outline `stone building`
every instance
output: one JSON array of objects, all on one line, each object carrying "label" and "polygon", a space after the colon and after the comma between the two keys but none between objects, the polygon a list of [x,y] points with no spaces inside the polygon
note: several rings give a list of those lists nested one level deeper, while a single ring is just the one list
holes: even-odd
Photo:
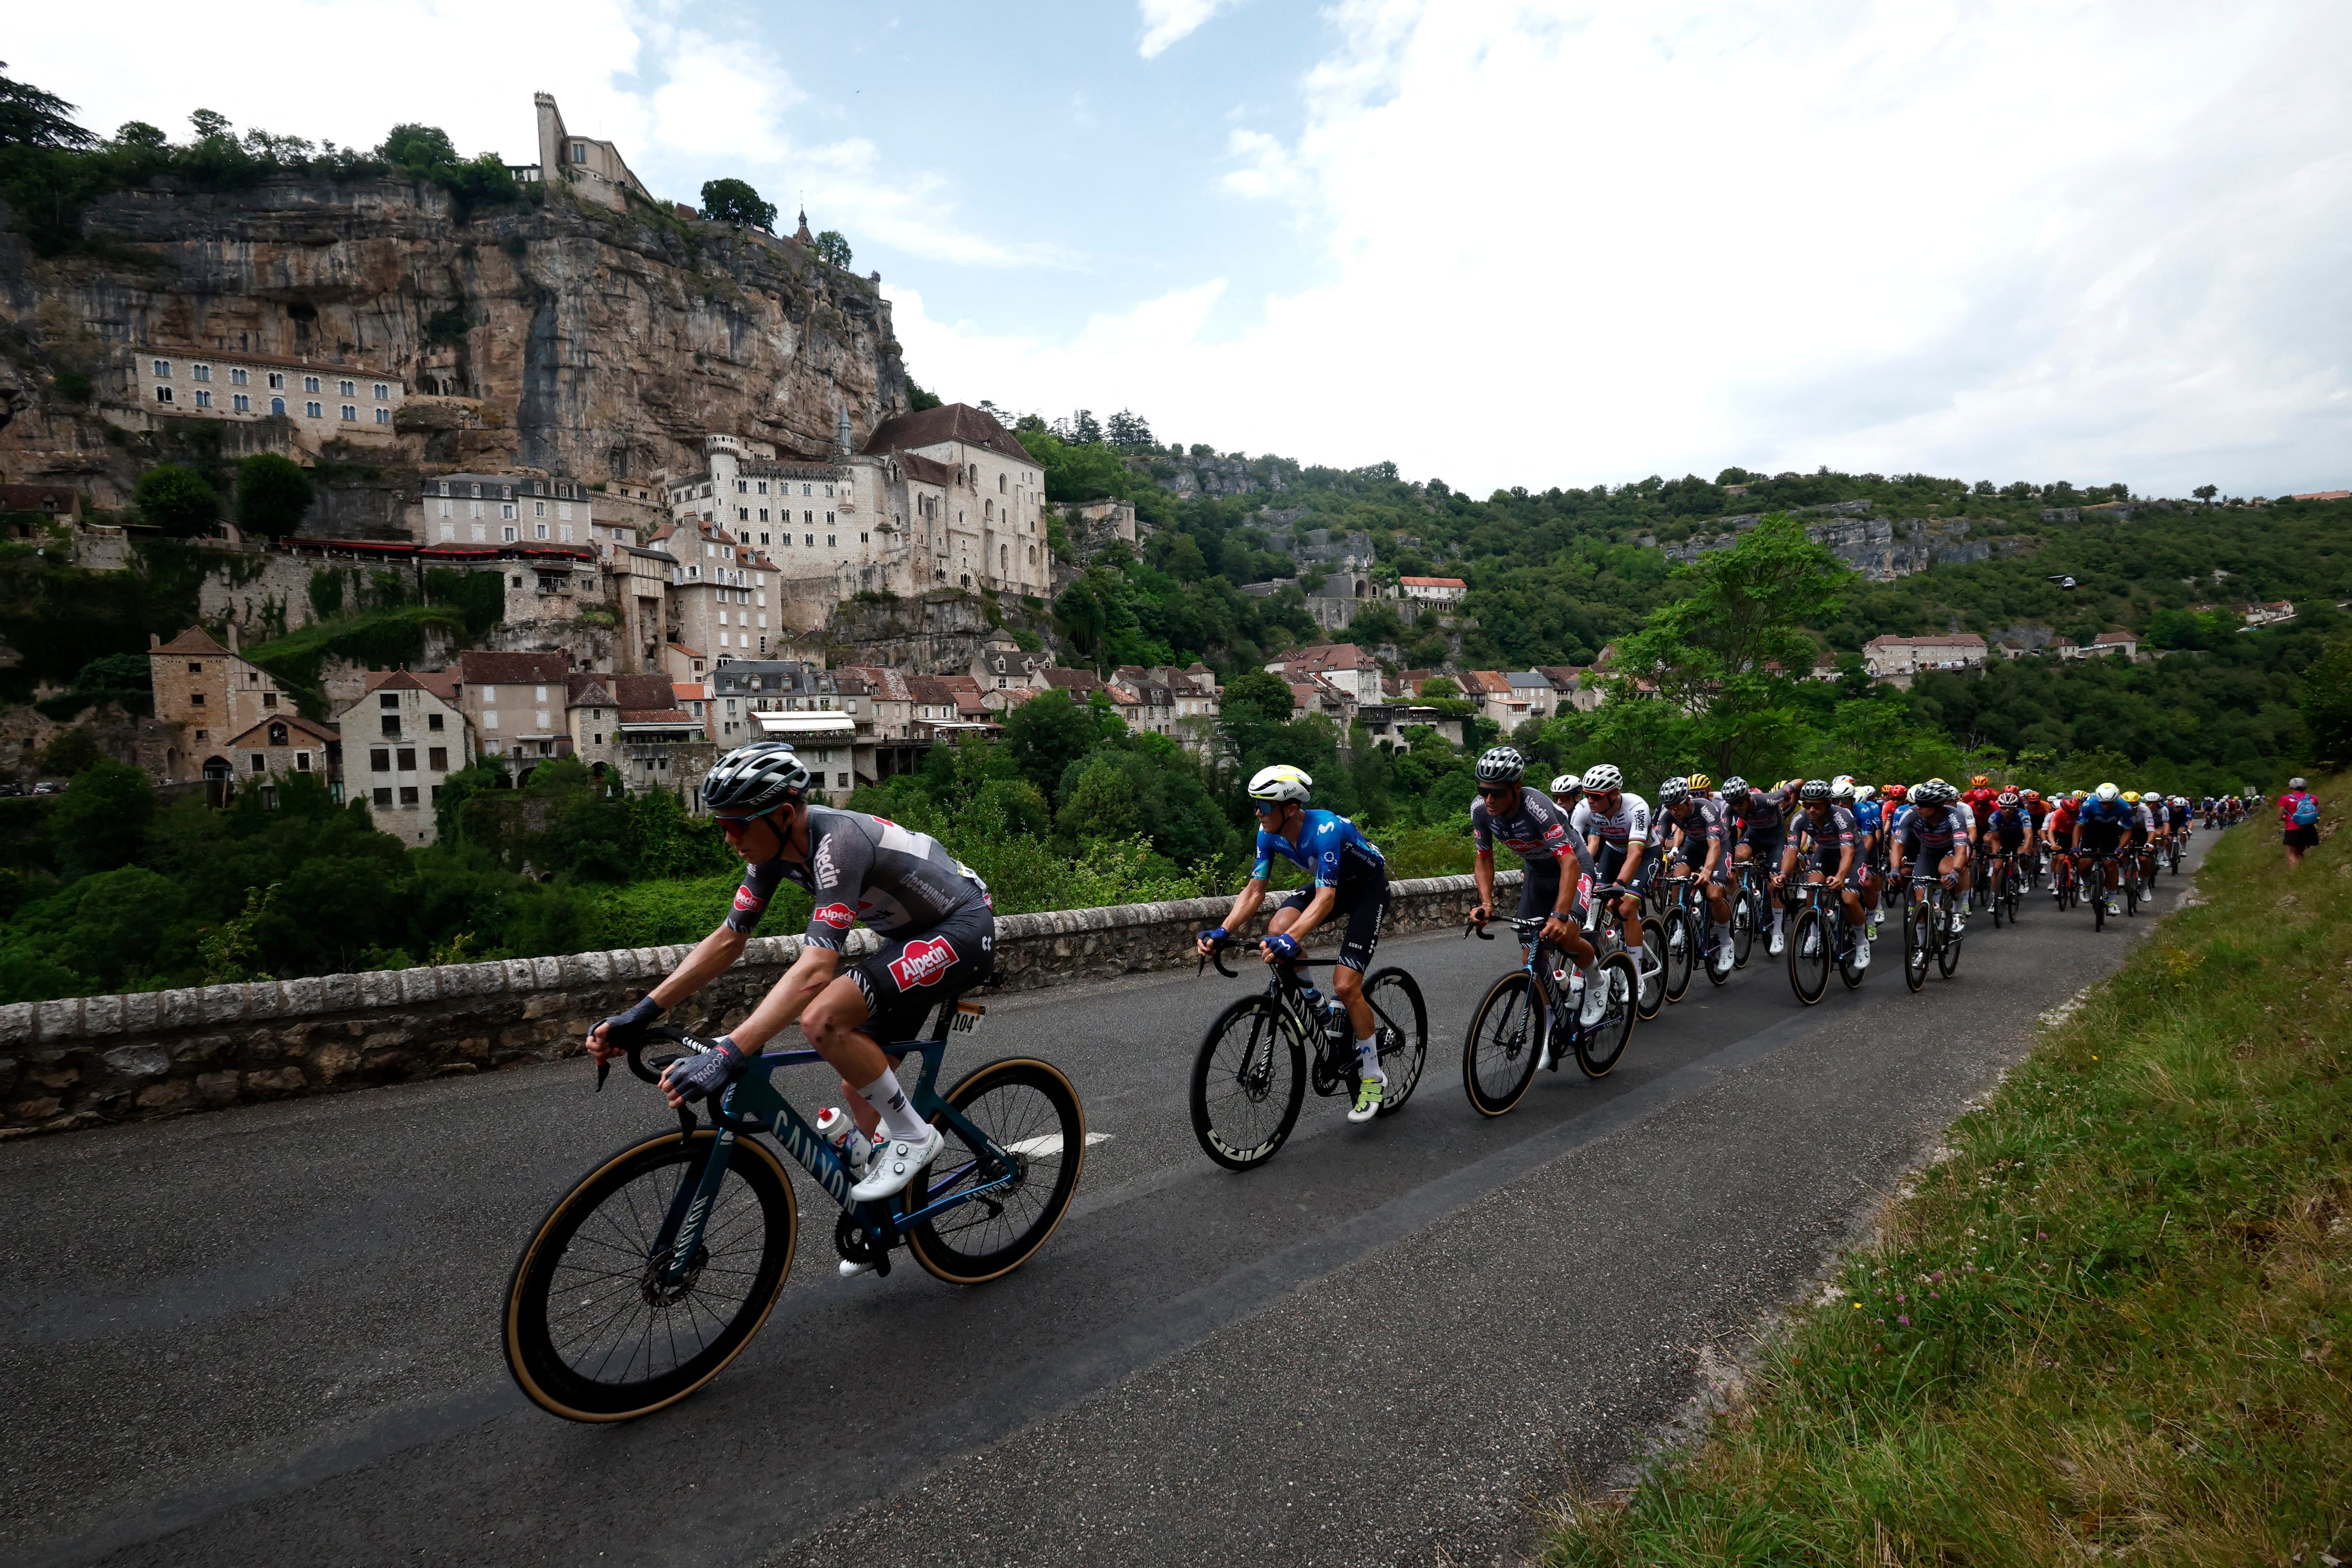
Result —
[{"label": "stone building", "polygon": [[591,545],[637,542],[634,526],[614,525],[599,534],[590,489],[577,479],[532,474],[453,473],[423,479],[413,531],[419,542],[458,545],[531,542]]},{"label": "stone building", "polygon": [[573,134],[566,126],[553,95],[542,91],[533,94],[540,163],[509,167],[518,179],[527,182],[563,182],[575,196],[606,206],[624,211],[631,195],[651,204],[655,199],[626,164],[613,142]]},{"label": "stone building", "polygon": [[472,737],[458,697],[458,679],[454,673],[419,674],[407,671],[370,671],[363,694],[335,717],[351,792],[370,803],[376,827],[415,847],[437,841],[436,806],[448,774],[469,766],[473,759]]},{"label": "stone building", "polygon": [[153,414],[236,422],[284,419],[297,444],[312,451],[330,439],[388,445],[395,441],[394,422],[406,394],[402,377],[389,369],[355,361],[289,358],[221,347],[209,350],[193,346],[139,344],[129,348],[121,367],[126,400]]},{"label": "stone building", "polygon": [[771,626],[770,578],[778,573],[775,562],[726,525],[688,518],[655,535],[652,543],[674,561],[667,598],[667,637],[708,651],[718,661],[766,656],[776,633]]},{"label": "stone building", "polygon": [[231,742],[267,720],[290,713],[294,703],[279,690],[271,674],[219,644],[200,626],[191,626],[167,643],[151,634],[150,668],[156,720],[176,731],[167,746],[164,771],[166,783],[203,778],[224,784],[238,772],[229,755]]},{"label": "stone building", "polygon": [[1281,675],[1296,686],[1320,676],[1357,704],[1377,702],[1382,700],[1381,672],[1376,659],[1354,644],[1330,644],[1299,649],[1265,666],[1268,672]]},{"label": "stone building", "polygon": [[340,738],[336,731],[289,712],[268,718],[229,740],[226,749],[234,769],[235,787],[259,789],[265,806],[276,807],[276,778],[289,774],[309,774],[323,778],[331,791],[340,792],[341,783]]},{"label": "stone building", "polygon": [[1874,679],[1890,679],[1907,686],[1909,677],[1921,670],[1969,668],[1987,662],[1990,650],[1984,637],[1974,633],[1947,633],[1911,637],[1883,635],[1863,645],[1864,669]]},{"label": "stone building", "polygon": [[1465,580],[1452,577],[1402,576],[1398,581],[1402,598],[1417,608],[1426,608],[1440,614],[1451,614],[1466,596],[1468,586]]},{"label": "stone building", "polygon": [[566,724],[572,738],[574,755],[593,772],[618,768],[622,761],[619,727],[621,704],[618,693],[618,678],[610,673],[575,671],[566,676]]},{"label": "stone building", "polygon": [[566,652],[542,654],[467,650],[458,657],[458,704],[477,736],[480,756],[511,773],[517,784],[526,780],[540,761],[574,753],[567,710],[571,658]]}]

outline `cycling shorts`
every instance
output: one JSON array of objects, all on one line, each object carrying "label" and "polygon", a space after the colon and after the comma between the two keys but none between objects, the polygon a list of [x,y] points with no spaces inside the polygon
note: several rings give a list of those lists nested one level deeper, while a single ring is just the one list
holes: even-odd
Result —
[{"label": "cycling shorts", "polygon": [[[1629,852],[1623,847],[1604,842],[1596,865],[1596,879],[1602,883],[1619,880]],[[1654,874],[1657,859],[1656,855],[1645,853],[1638,870],[1629,885],[1636,894],[1645,893]]]},{"label": "cycling shorts", "polygon": [[[1521,919],[1541,918],[1555,913],[1565,862],[1551,858],[1542,866],[1528,868],[1522,883],[1517,916]],[[1584,900],[1576,900],[1569,919],[1580,925],[1588,914]]]},{"label": "cycling shorts", "polygon": [[2082,850],[2110,853],[2117,849],[2123,840],[2124,826],[2120,822],[2078,822],[2075,836],[2075,847]]},{"label": "cycling shorts", "polygon": [[1776,866],[1785,846],[1786,837],[1784,826],[1775,825],[1769,827],[1748,827],[1743,841],[1749,847],[1754,858]]},{"label": "cycling shorts", "polygon": [[954,910],[924,931],[882,938],[880,948],[847,971],[866,1000],[868,1017],[856,1028],[886,1047],[921,1038],[925,1021],[931,1008],[992,974],[995,966],[993,911],[982,904]]},{"label": "cycling shorts", "polygon": [[[1333,917],[1343,924],[1343,932],[1337,964],[1362,973],[1368,970],[1391,904],[1391,893],[1386,874],[1356,878],[1337,886]],[[1303,910],[1312,900],[1318,889],[1310,887],[1295,890],[1281,900],[1276,908]]]}]

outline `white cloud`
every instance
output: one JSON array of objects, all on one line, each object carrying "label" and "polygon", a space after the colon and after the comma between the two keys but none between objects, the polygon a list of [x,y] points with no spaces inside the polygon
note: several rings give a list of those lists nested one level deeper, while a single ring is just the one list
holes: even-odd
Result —
[{"label": "white cloud", "polygon": [[1583,483],[1734,462],[2185,487],[2210,479],[2242,494],[2347,480],[2352,319],[2340,306],[2352,238],[2352,111],[2331,74],[2352,51],[2352,10],[2273,1],[2220,11],[2166,0],[2128,7],[2017,0],[1656,5],[1350,0],[1331,14],[1346,41],[1304,81],[1305,126],[1291,143],[1237,130],[1221,187],[1237,196],[1285,198],[1324,254],[1326,279],[1232,319],[1245,255],[1220,268],[1230,278],[1092,319],[1066,341],[1004,342],[902,310],[899,325],[917,366],[970,363],[977,395],[1045,406],[1133,405],[1166,436],[1350,464],[1383,458],[1468,485]]},{"label": "white cloud", "polygon": [[1142,58],[1151,59],[1208,22],[1220,11],[1230,8],[1235,0],[1139,0],[1139,7],[1144,33],[1138,48]]}]

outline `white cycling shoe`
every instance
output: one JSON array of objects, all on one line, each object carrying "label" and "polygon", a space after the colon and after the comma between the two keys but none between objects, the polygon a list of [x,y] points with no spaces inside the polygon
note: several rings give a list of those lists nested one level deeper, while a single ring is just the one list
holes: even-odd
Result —
[{"label": "white cycling shoe", "polygon": [[1865,940],[1855,946],[1853,957],[1853,967],[1857,973],[1866,971],[1870,964],[1872,949],[1869,942]]},{"label": "white cycling shoe", "polygon": [[917,1173],[939,1153],[945,1141],[938,1128],[926,1126],[924,1140],[894,1139],[876,1146],[870,1158],[868,1174],[850,1190],[854,1200],[860,1203],[882,1201],[899,1194],[912,1182]]},{"label": "white cycling shoe", "polygon": [[837,1268],[838,1276],[844,1279],[852,1279],[876,1271],[874,1263],[844,1258],[839,1261]]},{"label": "white cycling shoe", "polygon": [[1785,940],[1783,931],[1776,927],[1771,933],[1768,952],[1769,956],[1781,956],[1785,951]]}]

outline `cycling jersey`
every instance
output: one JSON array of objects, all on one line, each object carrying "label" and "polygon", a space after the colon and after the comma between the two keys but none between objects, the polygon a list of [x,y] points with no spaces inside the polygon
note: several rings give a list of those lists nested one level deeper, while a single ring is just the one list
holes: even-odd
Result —
[{"label": "cycling jersey", "polygon": [[1484,796],[1475,801],[1470,813],[1474,844],[1478,854],[1491,856],[1497,839],[1507,848],[1522,856],[1527,868],[1532,871],[1546,861],[1574,857],[1589,868],[1590,857],[1582,840],[1570,832],[1567,814],[1542,794],[1522,787],[1516,807],[1498,817],[1491,811]]},{"label": "cycling jersey", "polygon": [[782,854],[747,868],[725,924],[745,934],[754,931],[781,881],[788,879],[809,890],[816,900],[803,940],[809,944],[840,952],[851,925],[861,921],[879,936],[926,931],[965,910],[993,909],[984,884],[933,838],[877,816],[813,805],[807,809],[808,861],[790,861]]},{"label": "cycling jersey", "polygon": [[2155,825],[2153,814],[2146,802],[2132,805],[2131,826],[2137,841],[2145,841],[2153,831]]},{"label": "cycling jersey", "polygon": [[1786,816],[1795,805],[1794,792],[1784,788],[1767,790],[1751,786],[1747,795],[1743,814],[1746,825],[1746,836],[1751,842],[1769,839],[1777,840],[1784,831]]},{"label": "cycling jersey", "polygon": [[1958,843],[1966,843],[1972,832],[1973,824],[1966,808],[1957,804],[1939,807],[1918,806],[1909,812],[1902,826],[1903,858],[1907,862],[1930,856],[1940,858]]},{"label": "cycling jersey", "polygon": [[1688,815],[1678,818],[1669,807],[1661,812],[1656,821],[1661,833],[1680,838],[1676,856],[1694,868],[1705,865],[1710,844],[1721,845],[1727,842],[1727,813],[1719,802],[1693,795]]},{"label": "cycling jersey", "polygon": [[2028,831],[2028,816],[2022,809],[1997,807],[1986,819],[1986,829],[1999,837],[2005,846],[2013,847],[2022,843]]},{"label": "cycling jersey", "polygon": [[2081,803],[2078,808],[2079,840],[2084,847],[2112,850],[2134,823],[2135,808],[2119,800],[2103,801],[2095,797]]},{"label": "cycling jersey", "polygon": [[1817,820],[1810,810],[1800,810],[1791,820],[1790,828],[1801,852],[1810,852],[1818,868],[1827,873],[1835,873],[1843,852],[1856,846],[1856,826],[1850,811],[1834,804]]},{"label": "cycling jersey", "polygon": [[1617,811],[1604,816],[1595,811],[1590,795],[1580,801],[1570,819],[1570,830],[1580,837],[1598,837],[1605,847],[1622,850],[1632,841],[1649,842],[1652,819],[1650,807],[1643,798],[1629,792],[1621,792]]},{"label": "cycling jersey", "polygon": [[1850,809],[1858,834],[1877,835],[1882,826],[1883,808],[1876,800],[1856,802]]},{"label": "cycling jersey", "polygon": [[1971,788],[1960,794],[1959,802],[1969,809],[1973,821],[1984,822],[1998,803],[1999,791],[1989,786]]},{"label": "cycling jersey", "polygon": [[1298,841],[1261,828],[1257,835],[1253,880],[1265,881],[1270,876],[1273,857],[1279,855],[1311,873],[1316,887],[1338,887],[1377,874],[1385,877],[1385,861],[1380,851],[1347,819],[1325,809],[1306,809]]}]

